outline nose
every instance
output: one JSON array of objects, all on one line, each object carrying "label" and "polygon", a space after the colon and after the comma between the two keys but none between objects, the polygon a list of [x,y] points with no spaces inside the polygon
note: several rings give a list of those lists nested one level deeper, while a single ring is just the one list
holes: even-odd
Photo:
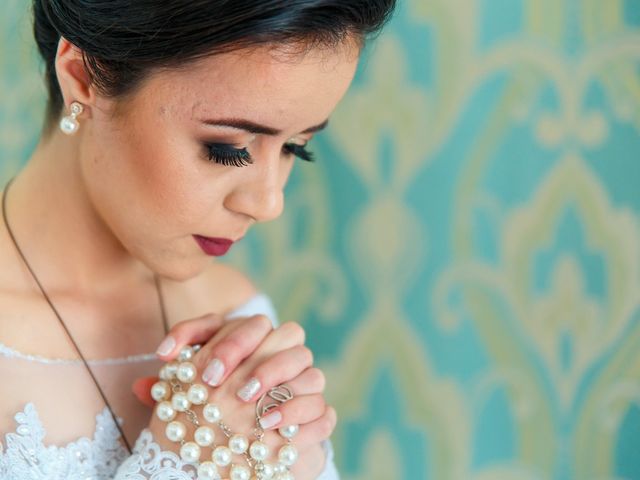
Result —
[{"label": "nose", "polygon": [[285,180],[282,176],[277,162],[262,163],[256,159],[256,163],[243,168],[252,172],[247,172],[243,179],[225,198],[224,206],[229,210],[252,217],[257,222],[266,222],[278,218],[282,213],[284,205],[284,196],[283,191]]}]

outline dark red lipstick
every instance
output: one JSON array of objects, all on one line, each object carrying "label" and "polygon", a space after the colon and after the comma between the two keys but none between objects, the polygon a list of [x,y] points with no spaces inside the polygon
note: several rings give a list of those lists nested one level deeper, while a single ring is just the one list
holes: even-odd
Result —
[{"label": "dark red lipstick", "polygon": [[234,241],[229,239],[221,238],[213,238],[197,235],[193,235],[194,238],[203,251],[208,255],[216,256],[220,256],[225,255],[232,245],[233,245]]}]

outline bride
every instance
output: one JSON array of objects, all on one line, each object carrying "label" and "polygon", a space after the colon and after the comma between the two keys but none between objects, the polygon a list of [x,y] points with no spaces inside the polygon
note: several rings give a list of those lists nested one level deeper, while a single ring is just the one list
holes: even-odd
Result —
[{"label": "bride", "polygon": [[322,129],[353,78],[363,43],[381,28],[395,5],[393,0],[137,0],[33,0],[34,35],[43,59],[49,98],[41,141],[24,167],[3,189],[0,231],[0,372],[4,383],[0,400],[0,430],[5,436],[0,452],[0,479],[139,479],[218,478],[249,478],[221,463],[208,470],[184,458],[180,442],[167,438],[167,425],[149,408],[149,389],[164,362],[175,360],[184,346],[202,344],[191,360],[211,402],[215,400],[232,430],[249,435],[256,423],[256,401],[273,387],[286,384],[294,395],[259,419],[273,458],[282,442],[281,427],[299,426],[292,443],[299,454],[288,472],[281,464],[272,478],[337,479],[329,438],[336,424],[336,411],[324,403],[324,375],[314,365],[302,328],[292,322],[279,325],[271,302],[242,273],[212,260],[240,241],[254,223],[275,220],[283,210],[283,189],[296,160],[313,161],[305,144]]}]

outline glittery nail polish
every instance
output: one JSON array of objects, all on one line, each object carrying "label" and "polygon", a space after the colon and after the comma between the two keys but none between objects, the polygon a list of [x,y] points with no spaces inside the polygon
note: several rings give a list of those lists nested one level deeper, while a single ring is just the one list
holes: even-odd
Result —
[{"label": "glittery nail polish", "polygon": [[260,389],[261,385],[258,379],[252,377],[237,393],[238,397],[239,397],[244,401],[250,401],[256,394]]}]

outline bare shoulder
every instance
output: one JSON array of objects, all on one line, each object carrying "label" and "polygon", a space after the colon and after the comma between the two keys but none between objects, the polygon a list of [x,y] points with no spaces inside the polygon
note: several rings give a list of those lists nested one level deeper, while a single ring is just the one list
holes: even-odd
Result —
[{"label": "bare shoulder", "polygon": [[197,276],[187,281],[178,283],[168,281],[169,291],[169,300],[174,308],[169,315],[170,324],[209,313],[226,314],[243,304],[259,293],[257,288],[249,277],[238,269],[229,265],[213,261],[210,266]]}]

